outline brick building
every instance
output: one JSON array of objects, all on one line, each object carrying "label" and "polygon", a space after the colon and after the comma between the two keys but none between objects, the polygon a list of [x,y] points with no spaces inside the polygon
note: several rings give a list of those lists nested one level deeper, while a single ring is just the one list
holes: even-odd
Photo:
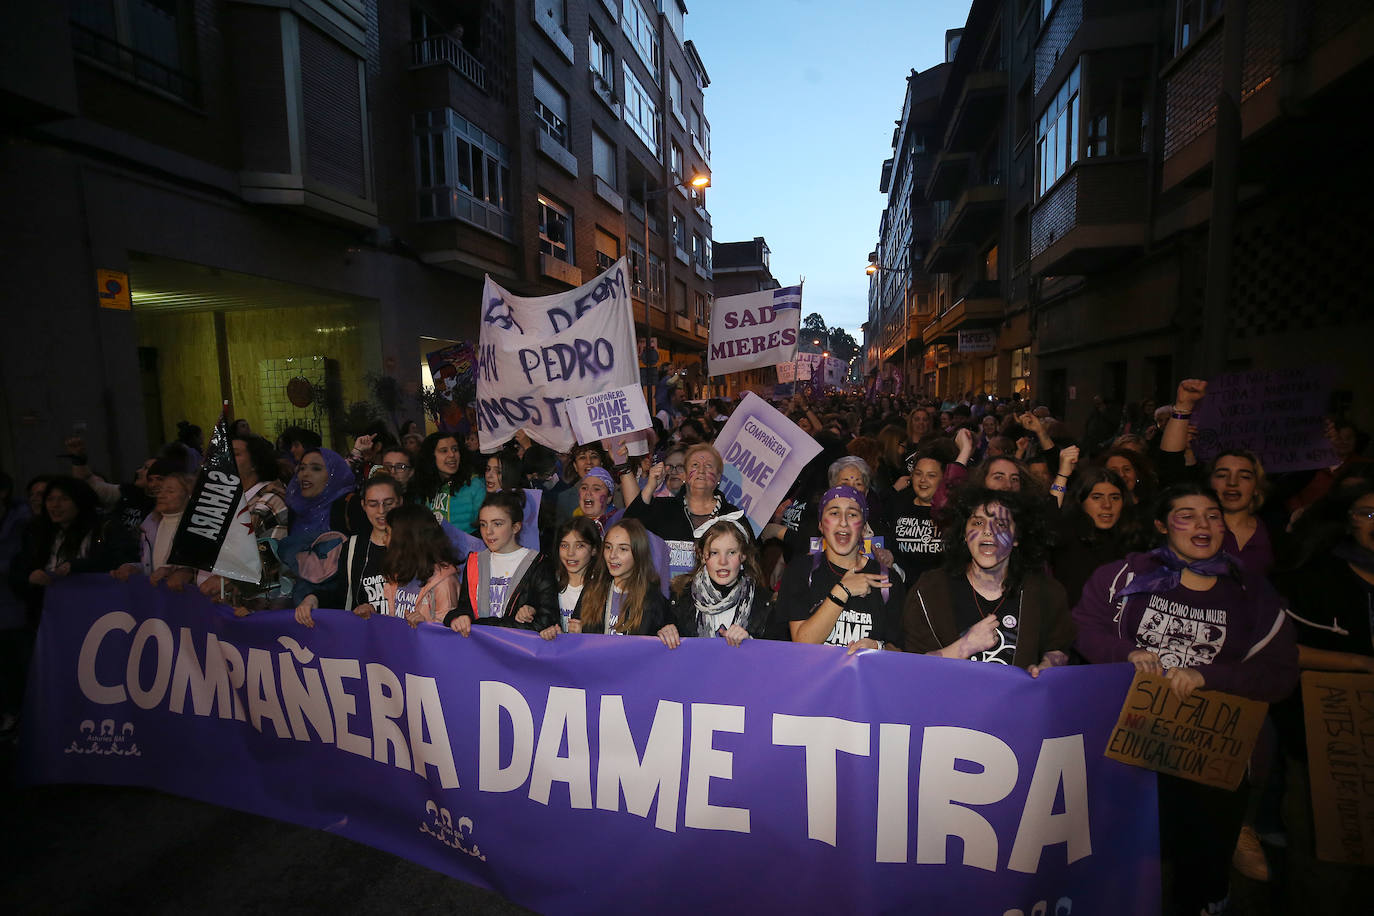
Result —
[{"label": "brick building", "polygon": [[[288,422],[314,427],[338,444],[375,393],[369,378],[393,377],[409,397],[428,381],[422,355],[452,341],[475,340],[483,274],[522,295],[541,295],[577,286],[622,255],[632,262],[637,330],[659,336],[661,353],[682,365],[700,360],[711,294],[710,223],[703,192],[678,186],[695,174],[709,175],[710,137],[703,106],[708,73],[684,29],[686,8],[676,0],[413,0],[302,0],[289,4],[248,0],[70,0],[66,3],[8,4],[0,18],[9,41],[0,87],[6,123],[0,223],[13,302],[0,401],[0,465],[24,474],[50,468],[53,451],[74,426],[90,440],[94,463],[122,476],[155,446],[174,436],[180,418],[205,426],[223,400],[269,436]],[[310,383],[307,401],[286,385],[299,377]],[[401,415],[420,419],[419,405],[411,399]]]},{"label": "brick building", "polygon": [[[940,226],[923,268],[936,277],[936,315],[922,332],[925,344],[947,342],[954,322],[984,321],[997,330],[996,356],[963,360],[935,353],[936,374],[925,378],[928,392],[948,397],[972,389],[1005,395],[1022,385],[1072,423],[1082,424],[1096,394],[1121,402],[1150,397],[1166,403],[1179,376],[1243,368],[1334,364],[1339,388],[1355,394],[1353,412],[1367,426],[1374,420],[1362,354],[1372,323],[1368,292],[1372,241],[1358,221],[1372,201],[1363,161],[1343,130],[1374,70],[1374,10],[1354,0],[1257,0],[1231,5],[1239,52],[1232,63],[1240,97],[1238,143],[1217,136],[1217,100],[1228,65],[1223,52],[1228,3],[1163,0],[974,0],[940,105],[941,147],[927,188]],[[1204,354],[1206,316],[1218,314],[1217,355]],[[968,157],[959,181],[944,178],[943,160]],[[1225,228],[1209,248],[1212,221]],[[990,211],[980,224],[977,204]]]}]

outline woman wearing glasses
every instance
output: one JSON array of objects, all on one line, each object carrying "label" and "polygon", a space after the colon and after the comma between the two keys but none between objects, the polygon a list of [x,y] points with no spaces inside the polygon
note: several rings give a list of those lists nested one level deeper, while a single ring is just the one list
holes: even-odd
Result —
[{"label": "woman wearing glasses", "polygon": [[[387,514],[403,502],[401,487],[388,475],[378,474],[365,481],[361,503],[369,525],[368,531],[350,537],[344,550],[345,589],[341,606],[346,610],[362,609],[365,605],[382,614],[388,613],[382,568],[390,539],[390,530],[387,524]],[[307,627],[314,627],[312,612],[321,605],[321,594],[311,593],[296,608],[296,621]],[[326,599],[332,607],[338,597],[325,594]]]},{"label": "woman wearing glasses", "polygon": [[[1102,566],[1089,578],[1073,615],[1079,627],[1077,648],[1090,663],[1131,662],[1137,670],[1164,676],[1180,700],[1205,687],[1272,703],[1283,699],[1297,686],[1298,654],[1284,602],[1265,578],[1248,571],[1221,551],[1226,529],[1222,506],[1209,486],[1192,483],[1173,486],[1160,495],[1154,526],[1163,543],[1157,549]],[[1172,913],[1220,912],[1228,895],[1228,876],[1250,789],[1245,782],[1234,792],[1162,774],[1159,778],[1161,849],[1174,868]]]}]

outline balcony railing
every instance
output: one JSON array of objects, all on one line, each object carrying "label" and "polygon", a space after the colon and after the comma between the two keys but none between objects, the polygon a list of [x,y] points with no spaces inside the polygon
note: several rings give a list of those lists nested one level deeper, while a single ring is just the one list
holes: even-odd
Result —
[{"label": "balcony railing", "polygon": [[485,68],[479,60],[448,35],[439,34],[411,42],[412,68],[416,68],[441,64],[447,64],[475,85],[479,89],[486,91],[486,79]]},{"label": "balcony railing", "polygon": [[133,48],[122,44],[108,36],[72,21],[71,26],[73,49],[80,55],[121,72],[141,84],[161,90],[192,104],[198,103],[198,83],[194,77]]}]

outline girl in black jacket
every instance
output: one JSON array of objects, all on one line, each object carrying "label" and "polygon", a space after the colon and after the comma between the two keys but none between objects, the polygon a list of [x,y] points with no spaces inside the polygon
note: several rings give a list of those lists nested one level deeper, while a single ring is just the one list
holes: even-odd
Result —
[{"label": "girl in black jacket", "polygon": [[558,591],[553,569],[544,554],[520,546],[517,541],[523,518],[523,495],[519,491],[501,490],[488,494],[478,512],[478,529],[488,550],[469,553],[465,566],[464,584],[459,593],[458,606],[443,619],[447,626],[460,617],[468,617],[475,623],[519,628],[539,631],[558,622]]},{"label": "girl in black jacket", "polygon": [[570,622],[570,632],[655,636],[670,620],[668,604],[660,589],[659,578],[654,566],[648,534],[643,524],[636,519],[622,519],[607,531],[603,544],[602,555],[609,576],[589,581]]}]

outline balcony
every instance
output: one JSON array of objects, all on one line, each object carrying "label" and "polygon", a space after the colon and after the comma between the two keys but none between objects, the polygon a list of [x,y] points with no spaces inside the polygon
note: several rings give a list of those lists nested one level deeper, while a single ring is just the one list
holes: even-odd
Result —
[{"label": "balcony", "polygon": [[613,76],[608,78],[595,70],[589,70],[589,80],[592,91],[612,113],[618,120],[622,114],[621,103],[615,91]]},{"label": "balcony", "polygon": [[987,327],[1003,320],[1005,309],[998,282],[992,279],[974,283],[965,294],[936,319],[931,321],[923,331],[922,338],[926,345],[942,342],[947,343],[956,339],[960,328]]},{"label": "balcony", "polygon": [[574,47],[571,39],[564,31],[564,25],[556,20],[552,6],[540,3],[539,0],[531,0],[530,4],[532,20],[570,64],[574,62]]},{"label": "balcony", "polygon": [[971,152],[976,150],[996,122],[1004,113],[1008,83],[1007,74],[1004,70],[971,72],[964,81],[959,98],[952,112],[950,122],[943,141],[943,149],[953,152]]},{"label": "balcony", "polygon": [[1149,190],[1148,161],[1144,156],[1080,160],[1031,210],[1031,273],[1038,275],[1079,275],[1102,271],[1143,250],[1146,237],[1145,210]]},{"label": "balcony", "polygon": [[991,232],[995,230],[1001,219],[1006,194],[998,173],[983,179],[981,183],[969,187],[961,193],[951,208],[948,216],[939,231],[941,237],[953,243],[978,244]]},{"label": "balcony", "polygon": [[935,157],[925,188],[925,196],[930,200],[953,200],[967,180],[973,161],[973,153],[955,153],[943,151]]},{"label": "balcony", "polygon": [[486,75],[484,65],[474,56],[448,35],[441,34],[431,36],[411,42],[411,69],[446,64],[482,91],[486,91]]},{"label": "balcony", "polygon": [[575,156],[544,129],[535,127],[536,146],[538,151],[551,161],[557,165],[571,177],[576,178],[578,174],[578,163]]},{"label": "balcony", "polygon": [[540,271],[541,275],[560,281],[572,287],[580,286],[584,281],[583,273],[580,268],[552,256],[547,253],[540,252]]}]

